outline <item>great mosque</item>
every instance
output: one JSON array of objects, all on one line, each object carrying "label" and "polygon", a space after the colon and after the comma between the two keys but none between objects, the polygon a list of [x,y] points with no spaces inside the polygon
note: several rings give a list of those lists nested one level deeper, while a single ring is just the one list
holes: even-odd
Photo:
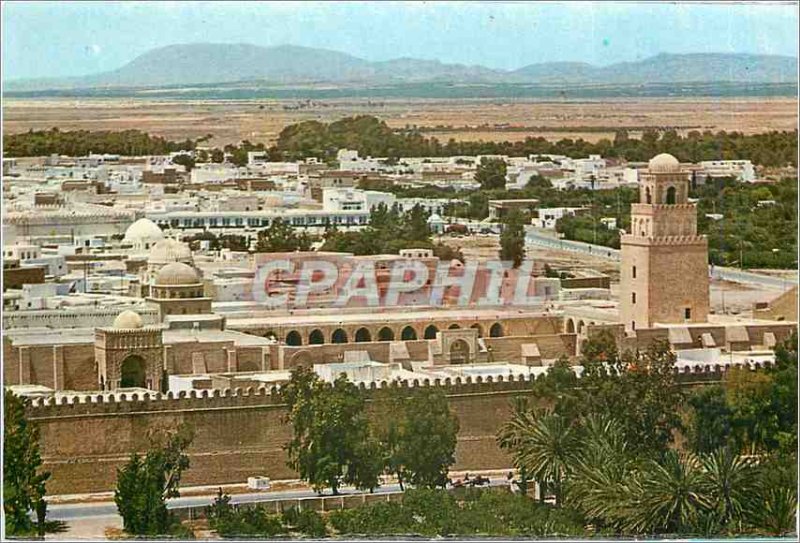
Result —
[{"label": "great mosque", "polygon": [[717,348],[727,352],[769,349],[789,335],[795,323],[758,320],[726,320],[709,315],[709,286],[706,237],[697,234],[697,206],[688,201],[688,177],[674,157],[662,154],[652,159],[640,182],[640,202],[632,205],[631,231],[622,236],[620,297],[617,309],[607,301],[572,303],[555,301],[543,307],[459,307],[429,308],[425,307],[316,309],[277,312],[250,306],[241,311],[217,311],[188,245],[168,237],[148,219],[139,219],[126,230],[125,241],[131,246],[140,279],[131,283],[128,293],[143,300],[151,319],[129,309],[122,312],[107,327],[8,331],[4,338],[5,382],[11,385],[39,385],[43,390],[84,392],[128,389],[169,390],[169,376],[179,376],[198,387],[206,387],[214,374],[238,374],[240,381],[250,375],[256,386],[271,371],[285,371],[297,365],[326,364],[358,359],[406,367],[477,364],[547,366],[560,357],[575,359],[584,341],[602,330],[611,331],[623,348],[642,348],[658,338],[669,341],[675,349]]},{"label": "great mosque", "polygon": [[[442,386],[461,423],[454,469],[482,469],[510,464],[494,442],[499,421],[508,419],[511,395],[530,394],[529,381],[561,357],[575,362],[586,340],[609,331],[622,349],[642,349],[659,340],[667,341],[678,354],[679,369],[689,379],[718,379],[728,362],[757,366],[797,325],[764,312],[764,318],[739,318],[710,312],[706,238],[697,234],[696,207],[688,199],[688,178],[674,157],[659,154],[642,175],[640,202],[632,206],[631,231],[623,235],[619,303],[604,297],[576,299],[556,295],[538,306],[353,307],[270,310],[248,301],[220,303],[204,274],[215,273],[184,243],[168,237],[146,218],[129,226],[122,241],[131,249],[127,265],[138,277],[128,285],[127,308],[110,315],[107,310],[86,310],[80,323],[48,314],[40,327],[6,329],[4,340],[4,384],[35,399],[30,415],[41,427],[45,467],[54,474],[47,489],[57,493],[93,492],[113,488],[117,466],[134,450],[144,450],[148,431],[187,422],[195,427],[197,436],[189,452],[192,466],[186,477],[187,484],[221,484],[242,481],[256,473],[278,478],[295,476],[286,467],[283,446],[288,435],[280,396],[269,392],[289,378],[289,370],[299,365],[316,366],[321,375],[341,371],[379,395],[383,386]],[[375,258],[420,258],[433,263],[423,251]],[[325,258],[352,265],[353,255],[326,254]],[[542,278],[537,289],[549,289],[557,279]]]}]

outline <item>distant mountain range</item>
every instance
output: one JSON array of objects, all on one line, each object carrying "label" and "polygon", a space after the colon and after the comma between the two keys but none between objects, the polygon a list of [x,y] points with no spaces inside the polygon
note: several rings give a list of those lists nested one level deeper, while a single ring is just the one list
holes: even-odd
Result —
[{"label": "distant mountain range", "polygon": [[16,80],[4,81],[4,91],[12,92],[64,89],[164,87],[255,82],[276,85],[332,84],[344,86],[416,83],[569,85],[628,85],[732,82],[750,84],[777,84],[796,83],[798,75],[797,59],[793,57],[745,54],[660,54],[640,61],[619,63],[601,67],[575,62],[553,62],[533,64],[511,71],[409,58],[372,62],[342,52],[289,45],[266,47],[244,44],[221,44],[202,43],[175,45],[154,49],[115,70],[82,77]]}]

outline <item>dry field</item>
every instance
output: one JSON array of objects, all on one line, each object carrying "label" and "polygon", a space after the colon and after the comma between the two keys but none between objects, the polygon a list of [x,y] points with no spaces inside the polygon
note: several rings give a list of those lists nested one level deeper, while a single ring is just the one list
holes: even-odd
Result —
[{"label": "dry field", "polygon": [[424,127],[441,140],[452,138],[463,140],[518,140],[530,135],[554,139],[582,137],[590,141],[613,137],[613,130],[620,127],[647,127],[674,128],[683,133],[692,130],[735,130],[752,133],[774,130],[791,130],[797,127],[797,100],[785,98],[675,99],[618,99],[574,101],[521,100],[517,101],[481,100],[319,100],[296,110],[298,102],[266,100],[215,100],[199,101],[124,99],[5,99],[3,106],[3,128],[6,133],[16,133],[34,129],[46,129],[56,126],[62,129],[112,130],[137,129],[174,139],[195,138],[209,133],[214,134],[213,145],[236,143],[244,139],[257,142],[271,143],[286,124],[312,119],[328,121],[355,114],[372,114],[384,119],[393,127],[417,126]]}]

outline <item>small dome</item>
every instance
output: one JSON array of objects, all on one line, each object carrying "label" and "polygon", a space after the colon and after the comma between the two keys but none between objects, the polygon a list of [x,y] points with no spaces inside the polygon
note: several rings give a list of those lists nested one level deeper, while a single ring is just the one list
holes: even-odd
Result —
[{"label": "small dome", "polygon": [[434,213],[432,214],[431,214],[427,221],[428,224],[444,222],[441,216],[435,213]]},{"label": "small dome", "polygon": [[125,310],[118,315],[115,319],[112,326],[116,329],[139,329],[143,327],[143,322],[139,314],[130,310]]},{"label": "small dome", "polygon": [[680,168],[680,163],[672,154],[662,153],[652,158],[649,162],[649,170],[653,172],[677,172]]},{"label": "small dome", "polygon": [[184,263],[178,262],[175,262],[165,265],[158,273],[155,282],[156,285],[176,286],[187,285],[194,285],[201,282],[197,272],[190,266]]},{"label": "small dome", "polygon": [[124,241],[136,243],[147,242],[155,242],[164,239],[164,235],[161,229],[153,222],[146,218],[142,218],[133,223],[126,231],[124,238]]},{"label": "small dome", "polygon": [[167,238],[157,242],[152,248],[148,260],[148,264],[167,264],[173,262],[189,262],[192,258],[192,253],[188,245],[170,238]]}]

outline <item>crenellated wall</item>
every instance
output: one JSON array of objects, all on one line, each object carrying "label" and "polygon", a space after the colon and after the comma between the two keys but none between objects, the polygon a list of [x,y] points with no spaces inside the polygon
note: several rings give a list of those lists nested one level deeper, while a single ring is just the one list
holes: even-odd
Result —
[{"label": "crenellated wall", "polygon": [[[287,411],[277,388],[263,389],[218,390],[164,395],[153,393],[144,398],[110,394],[63,397],[57,404],[54,399],[36,400],[29,410],[29,417],[40,426],[44,467],[53,473],[47,489],[52,494],[95,492],[112,490],[117,470],[133,451],[145,451],[152,432],[175,429],[183,422],[195,428],[195,438],[188,451],[192,465],[183,479],[184,485],[213,485],[245,482],[248,476],[263,475],[276,479],[296,477],[286,466],[286,457],[282,447],[290,438],[290,426],[284,422]],[[531,394],[531,376],[522,374],[503,378],[440,380],[397,384],[382,383],[370,387],[368,405],[376,420],[380,420],[378,401],[398,387],[405,389],[415,386],[438,386],[443,388],[460,423],[455,470],[500,469],[510,466],[509,459],[496,445],[495,436],[501,424],[509,418],[512,397]],[[679,372],[679,379],[686,385],[720,380],[726,367],[706,366],[693,371]]]}]

